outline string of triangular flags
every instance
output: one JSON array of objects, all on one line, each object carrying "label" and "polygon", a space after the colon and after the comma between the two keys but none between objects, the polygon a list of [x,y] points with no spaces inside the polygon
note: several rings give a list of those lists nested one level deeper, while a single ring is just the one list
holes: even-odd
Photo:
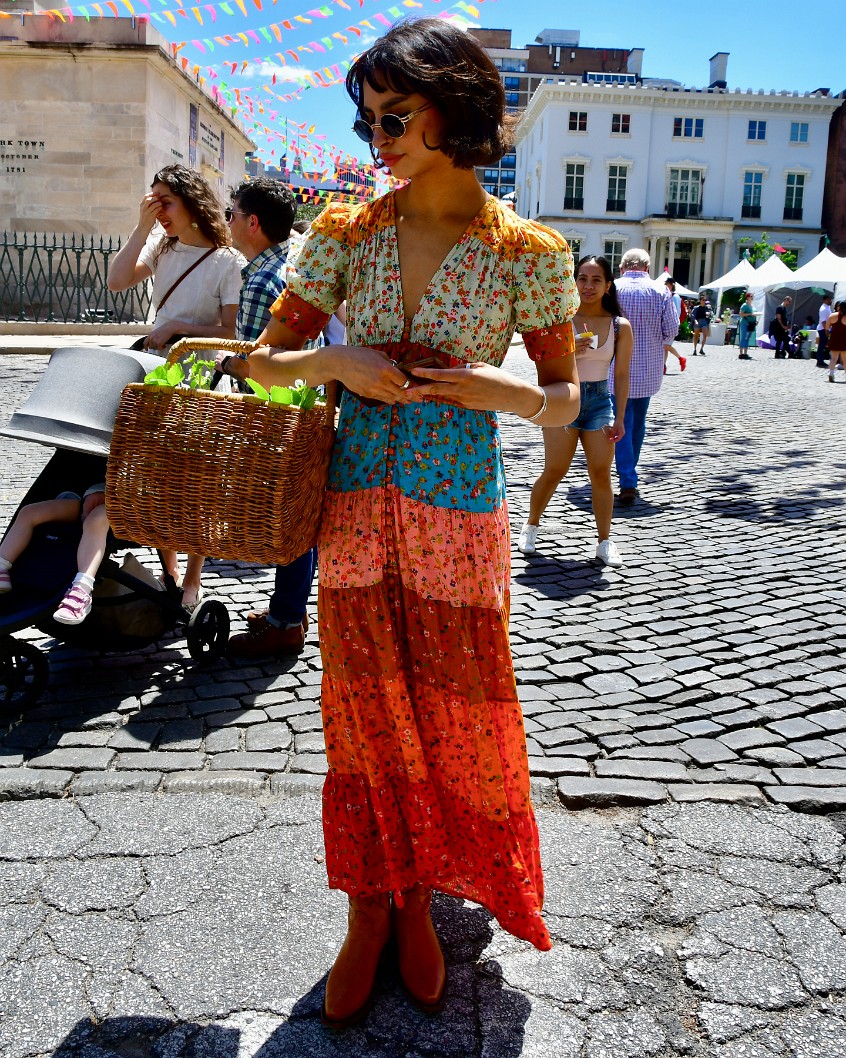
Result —
[{"label": "string of triangular flags", "polygon": [[[298,64],[302,53],[325,53],[340,45],[347,46],[352,35],[354,45],[365,29],[376,32],[393,24],[405,14],[401,9],[421,9],[425,5],[417,0],[401,0],[400,4],[389,7],[385,12],[376,12],[367,18],[346,27],[343,32],[339,31],[282,52],[276,52],[273,59],[261,59],[256,61],[279,61],[285,66],[288,62],[285,55]],[[225,47],[242,44],[248,46],[252,43],[256,44],[282,42],[282,35],[277,22],[233,34],[218,35],[174,42],[171,47],[177,52],[189,44],[205,54],[207,50],[214,52],[216,44]],[[465,0],[458,0],[451,7],[474,18],[479,18],[479,10]],[[442,0],[430,0],[439,4]],[[231,64],[230,59],[223,64]],[[478,4],[486,0],[477,0]]]},{"label": "string of triangular flags", "polygon": [[[55,8],[42,8],[36,11],[21,10],[20,15],[46,14],[61,21],[73,21],[75,17],[92,18],[127,17],[146,18],[163,25],[177,26],[177,16],[189,20],[193,16],[200,25],[205,25],[203,11],[207,12],[212,23],[216,23],[218,11],[230,16],[248,16],[245,0],[221,0],[186,7],[182,0],[177,0],[178,7],[167,9],[168,0],[158,0],[165,10],[153,11],[151,0],[119,0],[125,11],[113,0],[86,4],[66,5]],[[250,40],[262,44],[261,38],[270,43],[283,41],[282,30],[291,32],[302,26],[307,26],[319,19],[327,19],[336,14],[333,4],[345,11],[355,10],[344,0],[331,0],[329,3],[257,28],[238,33],[235,40],[217,36],[190,41],[194,45],[214,50],[214,44],[238,43],[239,38],[246,46]],[[327,38],[321,38],[323,48],[316,42],[310,42],[316,51],[332,50],[334,37],[346,45],[347,40],[342,32],[336,32]],[[401,16],[394,14],[399,7],[418,8],[424,6],[416,0],[400,0],[400,4],[388,9],[395,19]],[[479,13],[471,4],[462,2],[462,7],[475,18]],[[347,27],[346,31],[355,36],[362,36],[357,27],[367,22]],[[0,11],[0,18],[17,17],[17,13]],[[263,12],[263,0],[251,0],[257,9]],[[357,0],[359,8],[364,6],[365,0]],[[135,5],[142,6],[147,10],[137,10]],[[188,41],[181,41],[179,47],[184,46]],[[377,14],[376,19],[385,24]],[[274,6],[279,0],[271,0]],[[485,0],[474,0],[479,4]]]}]

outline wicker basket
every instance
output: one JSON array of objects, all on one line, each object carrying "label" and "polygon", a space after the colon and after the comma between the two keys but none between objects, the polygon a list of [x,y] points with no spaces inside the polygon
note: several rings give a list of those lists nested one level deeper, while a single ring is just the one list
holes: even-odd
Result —
[{"label": "wicker basket", "polygon": [[[312,547],[316,541],[334,434],[335,385],[327,387],[326,405],[306,410],[267,403],[254,396],[135,384],[124,388],[115,424],[108,463],[106,500],[112,529],[118,537],[143,545],[224,559],[286,565]],[[189,350],[251,351],[253,344],[217,339],[187,339],[172,347],[170,363]]]}]

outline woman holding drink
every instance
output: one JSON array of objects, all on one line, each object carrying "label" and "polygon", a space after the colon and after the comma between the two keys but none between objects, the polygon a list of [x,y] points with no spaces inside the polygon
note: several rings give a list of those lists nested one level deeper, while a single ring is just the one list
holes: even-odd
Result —
[{"label": "woman holding drink", "polygon": [[[581,408],[578,418],[565,427],[543,428],[545,467],[532,489],[529,517],[520,534],[517,548],[524,554],[534,553],[540,520],[556,489],[568,471],[579,441],[584,449],[591,486],[591,499],[598,536],[596,558],[605,565],[620,566],[623,560],[610,536],[613,508],[611,473],[615,443],[625,434],[624,421],[629,385],[629,372],[633,338],[631,324],[621,316],[610,265],[604,257],[588,256],[581,259],[576,270],[576,283],[580,297],[580,307],[576,317],[576,360],[580,382]],[[616,399],[616,416],[606,380],[613,361]]]}]

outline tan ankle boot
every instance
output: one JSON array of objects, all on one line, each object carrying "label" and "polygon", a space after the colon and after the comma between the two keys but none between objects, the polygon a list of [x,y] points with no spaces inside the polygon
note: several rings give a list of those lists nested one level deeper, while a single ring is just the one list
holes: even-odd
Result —
[{"label": "tan ankle boot", "polygon": [[353,1025],[365,1017],[372,1005],[372,993],[379,958],[391,934],[390,899],[387,893],[371,897],[350,898],[347,935],[328,977],[321,1017],[323,1024],[329,1028],[340,1029]]},{"label": "tan ankle boot", "polygon": [[413,1004],[426,1013],[436,1013],[443,1008],[446,988],[446,969],[443,955],[430,915],[432,891],[419,883],[401,895],[403,906],[393,905],[392,922],[397,944],[401,980],[406,994]]}]

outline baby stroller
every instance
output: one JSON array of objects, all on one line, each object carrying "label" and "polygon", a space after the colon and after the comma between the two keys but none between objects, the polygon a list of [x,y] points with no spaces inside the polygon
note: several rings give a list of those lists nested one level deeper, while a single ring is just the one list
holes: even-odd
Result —
[{"label": "baby stroller", "polygon": [[[57,624],[51,617],[76,573],[81,522],[42,525],[13,567],[13,591],[0,597],[0,709],[18,709],[34,703],[46,687],[49,669],[46,656],[35,645],[12,634],[31,627],[70,645],[104,651],[131,651],[157,642],[167,631],[185,625],[189,654],[199,662],[215,660],[225,652],[229,632],[229,615],[223,603],[215,598],[202,601],[191,614],[181,603],[181,591],[168,574],[162,584],[130,554],[119,564],[113,556],[133,545],[109,532],[106,553],[97,573],[92,612],[80,625]],[[109,444],[121,394],[126,384],[143,381],[145,374],[164,360],[152,354],[108,348],[77,347],[57,350],[27,401],[0,434],[53,447],[57,450],[30,487],[20,506],[53,498],[65,490],[81,494],[92,484],[105,481]]]}]

